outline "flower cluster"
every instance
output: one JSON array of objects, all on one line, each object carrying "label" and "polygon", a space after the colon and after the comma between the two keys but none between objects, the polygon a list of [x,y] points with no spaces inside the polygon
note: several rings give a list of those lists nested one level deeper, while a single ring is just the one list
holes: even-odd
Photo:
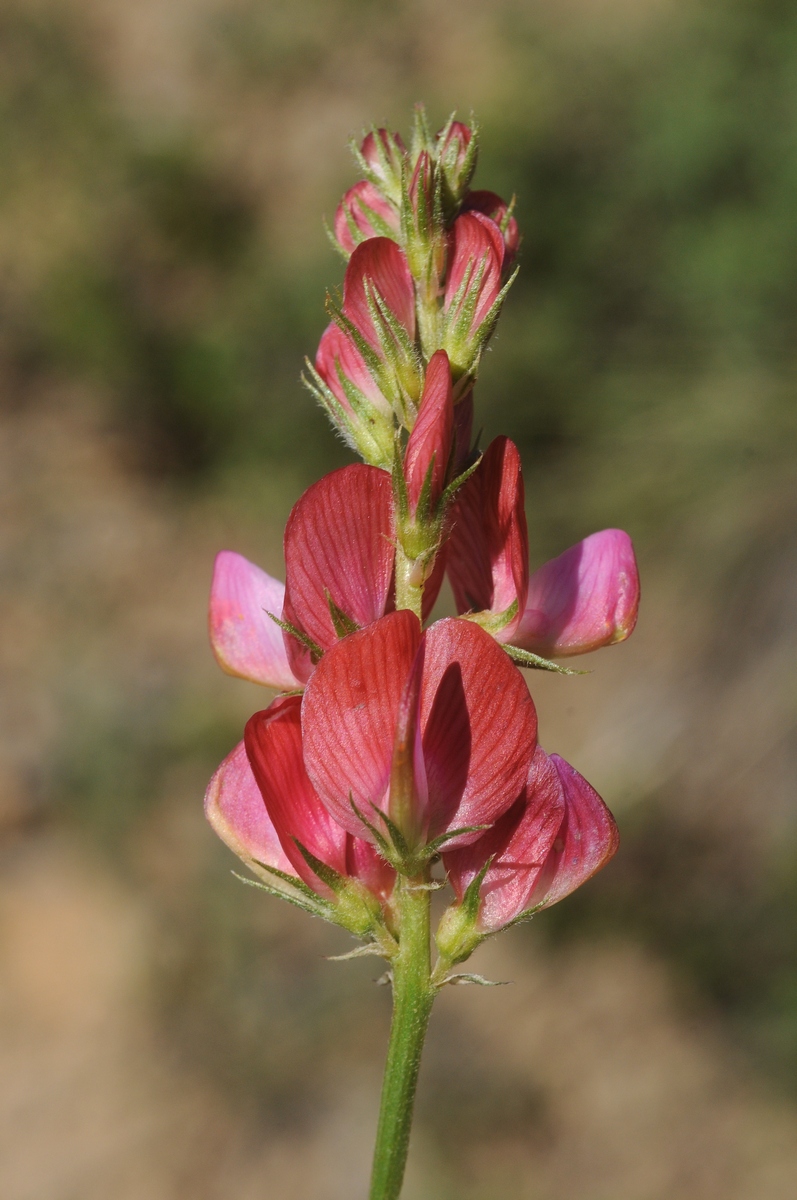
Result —
[{"label": "flower cluster", "polygon": [[[210,639],[222,669],[282,693],[247,723],[243,740],[217,769],[206,794],[210,824],[268,889],[342,926],[390,959],[401,939],[393,896],[402,877],[432,888],[446,877],[455,895],[437,930],[441,980],[487,936],[563,898],[598,870],[617,849],[617,827],[599,796],[569,764],[538,746],[536,709],[519,665],[566,671],[551,661],[621,641],[634,629],[640,588],[630,538],[619,529],[597,532],[530,573],[520,454],[508,437],[497,437],[482,455],[472,446],[473,396],[481,356],[500,316],[520,238],[512,207],[492,192],[470,190],[477,157],[478,130],[453,119],[434,136],[419,111],[409,150],[398,134],[374,128],[354,152],[364,178],[341,199],[330,234],[347,261],[342,296],[328,301],[330,320],[305,379],[336,428],[363,461],[330,473],[298,499],[285,529],[285,585],[236,553],[223,551],[216,560],[210,607]],[[459,616],[426,624],[447,572]]]}]

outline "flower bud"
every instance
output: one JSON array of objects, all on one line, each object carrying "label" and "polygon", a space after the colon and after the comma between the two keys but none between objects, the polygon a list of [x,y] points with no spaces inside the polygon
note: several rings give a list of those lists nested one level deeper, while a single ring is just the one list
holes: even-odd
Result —
[{"label": "flower bud", "polygon": [[379,236],[396,237],[399,231],[399,217],[395,208],[370,181],[362,180],[347,191],[337,209],[334,220],[334,234],[337,241],[346,254],[350,255],[358,244],[366,239]]},{"label": "flower bud", "polygon": [[359,153],[362,165],[372,181],[395,203],[399,203],[401,194],[401,183],[403,166],[406,155],[406,148],[399,133],[391,133],[382,127],[368,133],[362,142]]},{"label": "flower bud", "polygon": [[351,338],[333,321],[322,335],[314,367],[309,367],[312,378],[305,382],[345,440],[369,464],[389,469],[393,457],[394,427],[392,409]]},{"label": "flower bud", "polygon": [[513,216],[514,198],[510,206],[496,193],[488,191],[469,191],[463,202],[462,211],[480,212],[495,222],[502,234],[505,250],[503,266],[505,270],[511,263],[519,247],[520,239],[517,221]]},{"label": "flower bud", "polygon": [[404,468],[411,513],[414,517],[425,489],[424,507],[427,515],[434,515],[446,482],[454,430],[454,412],[448,355],[442,350],[435,353],[428,365],[418,416],[408,441],[405,457]]},{"label": "flower bud", "polygon": [[449,354],[455,379],[465,374],[475,375],[483,346],[491,333],[500,310],[501,294],[501,276],[504,254],[504,241],[498,226],[481,213],[469,212],[458,217],[449,236],[448,268],[444,299],[444,329],[443,346]]},{"label": "flower bud", "polygon": [[420,283],[422,294],[436,304],[439,293],[440,281],[445,262],[445,230],[440,199],[439,176],[432,158],[426,150],[418,155],[402,208],[403,237],[409,266],[414,279]]},{"label": "flower bud", "polygon": [[478,138],[470,127],[459,121],[452,121],[437,134],[437,157],[443,179],[444,203],[448,211],[454,211],[464,196],[475,171],[478,151]]}]

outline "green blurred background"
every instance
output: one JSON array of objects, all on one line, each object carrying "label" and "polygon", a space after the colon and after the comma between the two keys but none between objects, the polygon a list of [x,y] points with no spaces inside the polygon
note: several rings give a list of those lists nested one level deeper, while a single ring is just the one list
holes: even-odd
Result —
[{"label": "green blurred background", "polygon": [[576,897],[480,952],[474,968],[515,983],[501,990],[448,989],[432,1021],[406,1200],[791,1200],[797,1192],[797,476],[797,9],[782,0],[281,0],[21,0],[0,5],[0,665],[0,1194],[7,1200],[353,1199],[364,1194],[390,1003],[368,963],[328,964],[343,936],[241,886],[200,815],[205,780],[267,693],[220,674],[206,645],[205,610],[213,553],[228,546],[281,573],[281,526],[304,485],[348,458],[297,379],[325,324],[323,293],[343,276],[320,225],[356,177],[345,141],[375,119],[406,131],[413,102],[424,99],[434,120],[476,110],[484,131],[477,185],[517,196],[522,268],[483,369],[476,399],[486,438],[507,431],[523,450],[533,563],[600,527],[622,525],[634,536],[643,575],[642,617],[631,643],[592,656],[589,677],[530,679],[546,748],[563,753],[595,784],[618,815],[623,841],[616,861]]}]

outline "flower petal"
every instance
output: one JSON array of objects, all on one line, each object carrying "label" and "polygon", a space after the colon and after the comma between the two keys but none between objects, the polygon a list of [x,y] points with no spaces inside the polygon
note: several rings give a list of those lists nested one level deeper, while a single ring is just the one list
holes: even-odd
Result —
[{"label": "flower petal", "polygon": [[449,464],[453,436],[454,420],[451,373],[448,356],[444,350],[438,350],[428,363],[418,416],[407,443],[404,466],[411,509],[415,512],[427,473],[431,465],[431,511],[434,512],[444,487]]},{"label": "flower petal", "polygon": [[[534,705],[521,673],[498,644],[474,623],[450,618],[436,622],[425,634],[425,656],[421,715],[424,757],[429,798],[429,833],[432,838],[444,831],[465,826],[492,823],[510,807],[523,789],[536,744],[537,720]],[[470,834],[451,843],[451,847],[473,841],[479,834]]]},{"label": "flower petal", "polygon": [[[308,489],[296,504],[287,522],[284,544],[287,577],[283,619],[300,629],[324,651],[339,640],[330,612],[327,593],[339,610],[360,627],[364,627],[381,617],[392,603],[393,545],[393,502],[391,478],[386,472],[366,464],[354,464],[330,473]],[[289,661],[296,675],[306,681],[312,669],[307,651],[290,634],[284,636]]]},{"label": "flower petal", "polygon": [[547,908],[573,892],[607,863],[613,856],[619,846],[619,834],[612,814],[594,789],[573,767],[555,753],[551,758],[562,783],[565,806],[564,819],[530,899],[530,907]]},{"label": "flower petal", "polygon": [[374,821],[373,804],[384,809],[387,801],[398,712],[406,682],[420,643],[420,625],[413,613],[404,610],[387,616],[359,632],[345,638],[326,652],[312,676],[303,701],[304,756],[308,775],[327,809],[344,828],[354,835],[373,840],[352,809],[350,798],[368,821]]},{"label": "flower petal", "polygon": [[285,586],[239,554],[223,550],[216,557],[210,598],[209,627],[211,644],[218,662],[227,673],[278,689],[295,689],[299,684],[289,665],[281,629],[267,614],[281,615]]},{"label": "flower petal", "polygon": [[315,362],[316,370],[339,401],[348,415],[353,417],[354,413],[341,379],[341,372],[374,406],[377,410],[387,416],[392,413],[392,409],[367,368],[360,354],[349,337],[336,323],[332,322],[322,335]]},{"label": "flower petal", "polygon": [[223,761],[212,777],[206,791],[204,802],[205,815],[214,830],[224,843],[255,872],[265,879],[269,879],[268,873],[256,865],[262,863],[289,874],[296,874],[283,849],[251,769],[243,740]]},{"label": "flower petal", "polygon": [[639,602],[639,577],[631,539],[623,530],[609,529],[592,535],[539,568],[529,580],[525,610],[512,640],[514,644],[547,657],[561,657],[583,653],[626,639],[633,630],[636,622]]},{"label": "flower petal", "polygon": [[524,791],[509,811],[502,816],[491,829],[470,846],[442,855],[454,891],[461,902],[467,888],[489,859],[493,859],[481,884],[478,928],[483,932],[495,932],[528,909],[533,891],[564,818],[565,806],[562,784],[555,766],[539,745],[535,752]]},{"label": "flower petal", "polygon": [[293,696],[278,699],[268,709],[254,714],[247,724],[244,741],[254,777],[285,854],[295,873],[320,894],[329,895],[330,891],[318,878],[306,862],[293,839],[298,839],[313,855],[341,874],[346,874],[346,836],[344,830],[334,821],[314,790],[305,770],[302,750],[301,699]]},{"label": "flower petal", "polygon": [[[500,230],[494,222],[479,212],[463,212],[455,221],[449,239],[449,258],[450,266],[445,286],[444,309],[448,314],[464,280],[468,291],[473,287],[478,287],[478,299],[470,324],[470,333],[474,333],[491,308],[501,288],[501,276],[504,254],[504,241]],[[463,299],[456,299],[457,311],[461,310]]]},{"label": "flower petal", "polygon": [[405,256],[393,240],[383,237],[375,237],[363,242],[354,249],[345,273],[343,312],[377,352],[382,355],[380,340],[374,327],[366,295],[366,281],[372,286],[413,340],[415,336],[415,294],[411,276]]},{"label": "flower petal", "polygon": [[[399,232],[399,217],[395,209],[372,183],[364,180],[359,182],[347,191],[337,209],[334,220],[334,234],[341,246],[351,255],[360,240],[376,237],[378,232],[373,223],[372,213],[391,230]],[[362,236],[356,242],[350,227],[350,221]],[[385,233],[383,228],[379,233]]]},{"label": "flower petal", "polygon": [[498,632],[499,641],[511,641],[525,604],[528,575],[528,540],[524,504],[524,490],[519,452],[513,442],[502,436],[492,441],[475,472],[459,491],[453,510],[451,533],[448,544],[447,568],[459,613],[488,611],[498,615],[517,603],[517,615]]},{"label": "flower petal", "polygon": [[482,213],[493,221],[501,229],[506,221],[506,227],[502,233],[505,248],[504,269],[510,264],[518,249],[520,240],[517,222],[512,215],[507,219],[508,206],[501,197],[495,193],[483,190],[477,190],[468,192],[463,203],[463,211],[477,211]]}]

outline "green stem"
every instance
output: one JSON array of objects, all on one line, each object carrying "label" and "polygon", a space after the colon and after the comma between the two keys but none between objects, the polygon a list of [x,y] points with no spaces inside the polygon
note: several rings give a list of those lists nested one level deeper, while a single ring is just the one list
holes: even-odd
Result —
[{"label": "green stem", "polygon": [[396,550],[395,569],[396,609],[408,609],[414,612],[420,621],[422,620],[423,581],[418,585],[415,581],[418,575],[418,569],[415,561],[409,558],[399,542]]},{"label": "green stem", "polygon": [[371,1181],[370,1200],[397,1200],[401,1190],[408,1150],[415,1094],[423,1044],[436,989],[431,985],[430,939],[430,894],[425,876],[413,880],[399,879],[397,900],[399,931],[399,949],[392,961],[393,987],[393,1013],[383,1085]]}]

